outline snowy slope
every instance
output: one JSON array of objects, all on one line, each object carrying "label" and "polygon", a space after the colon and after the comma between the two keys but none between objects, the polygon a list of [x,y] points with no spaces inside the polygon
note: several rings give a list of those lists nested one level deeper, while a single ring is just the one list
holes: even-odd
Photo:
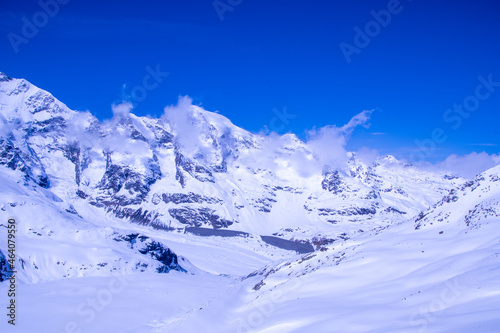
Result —
[{"label": "snowy slope", "polygon": [[[34,320],[22,320],[18,328],[24,332],[40,330],[64,332],[68,325],[90,332],[219,332],[496,332],[499,322],[500,273],[499,269],[500,237],[498,226],[500,222],[500,167],[481,174],[474,180],[453,190],[438,203],[413,219],[372,232],[366,232],[326,250],[303,256],[293,256],[270,263],[243,278],[197,273],[193,275],[174,271],[169,274],[140,273],[102,277],[83,276],[77,279],[65,279],[22,286],[21,300],[25,314]],[[42,321],[45,316],[58,313],[58,321]],[[215,251],[216,245],[207,243],[203,251]],[[92,299],[102,301],[97,308],[92,307]],[[222,261],[237,258],[229,252]],[[6,285],[0,285],[0,292],[5,292]],[[441,216],[451,216],[439,222]],[[194,242],[189,247],[198,248]],[[52,304],[46,308],[40,304]],[[481,215],[479,207],[485,208]]]},{"label": "snowy slope", "polygon": [[232,329],[239,332],[462,332],[496,332],[500,323],[500,228],[500,166],[479,175],[473,180],[452,191],[437,204],[416,218],[374,233],[368,233],[338,245],[333,249],[308,255],[296,260],[269,267],[248,278],[247,293],[243,294],[240,307],[236,309]]},{"label": "snowy slope", "polygon": [[[7,254],[7,220],[13,217],[16,221],[16,247],[18,278],[24,281],[36,282],[64,278],[88,276],[109,276],[114,270],[124,273],[137,271],[166,272],[172,269],[183,271],[177,263],[177,256],[166,247],[150,238],[137,239],[132,242],[133,235],[145,236],[131,231],[114,229],[97,220],[89,221],[79,216],[73,208],[48,190],[32,184],[28,186],[13,180],[19,176],[17,171],[1,170],[0,177],[2,188],[0,195],[0,214],[2,221],[0,225],[0,249]],[[158,258],[157,254],[164,254],[164,258]]]}]

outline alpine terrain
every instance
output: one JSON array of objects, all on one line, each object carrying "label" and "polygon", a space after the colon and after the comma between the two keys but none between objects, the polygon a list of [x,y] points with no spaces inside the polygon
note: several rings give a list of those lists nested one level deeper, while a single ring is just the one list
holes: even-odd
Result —
[{"label": "alpine terrain", "polygon": [[[113,106],[114,118],[101,122],[90,113],[71,110],[49,93],[22,79],[13,79],[0,72],[0,282],[0,306],[8,314],[10,281],[15,281],[16,326],[2,313],[0,332],[448,332],[497,332],[500,322],[500,165],[471,179],[424,170],[390,156],[373,156],[336,149],[314,139],[304,142],[293,134],[255,134],[233,125],[229,119],[192,104],[188,97],[180,97],[177,105],[168,107],[160,118],[135,116],[127,103]],[[354,126],[362,125],[366,110],[333,133],[348,135]],[[15,252],[8,244],[12,228],[15,224]]]}]

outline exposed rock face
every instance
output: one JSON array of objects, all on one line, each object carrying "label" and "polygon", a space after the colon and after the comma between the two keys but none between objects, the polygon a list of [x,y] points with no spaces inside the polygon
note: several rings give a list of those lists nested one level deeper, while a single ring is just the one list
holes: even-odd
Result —
[{"label": "exposed rock face", "polygon": [[154,143],[156,143],[155,147],[162,148],[167,148],[165,149],[173,148],[173,135],[157,124],[151,125],[153,124],[148,124],[148,128],[152,130],[154,134],[155,138]]},{"label": "exposed rock face", "polygon": [[90,161],[89,161],[88,157],[82,161],[82,153],[79,145],[75,142],[70,144],[63,150],[64,156],[74,164],[75,176],[75,181],[77,185],[80,185],[81,179],[81,171],[87,167]]},{"label": "exposed rock face", "polygon": [[189,159],[182,154],[177,151],[175,155],[176,173],[176,180],[180,183],[183,188],[186,186],[186,174],[187,174],[201,182],[210,182],[214,183],[214,179],[211,171],[204,167]]},{"label": "exposed rock face", "polygon": [[323,180],[321,184],[323,189],[327,191],[331,192],[334,194],[338,194],[342,192],[341,183],[341,182],[338,170],[334,170],[336,171],[326,173]]},{"label": "exposed rock face", "polygon": [[340,215],[344,216],[363,215],[370,215],[376,214],[376,210],[377,209],[373,208],[351,207],[351,208],[340,210],[331,209],[325,208],[320,208],[318,209],[319,213],[319,215],[329,216]]},{"label": "exposed rock face", "polygon": [[221,204],[224,202],[217,198],[210,197],[206,197],[192,192],[187,193],[189,194],[179,193],[162,193],[162,200],[166,203],[182,204],[187,203],[198,203],[217,204]]},{"label": "exposed rock face", "polygon": [[140,173],[128,166],[113,164],[111,158],[111,153],[106,151],[106,170],[102,178],[96,187],[100,192],[93,202],[94,205],[99,206],[110,207],[110,205],[117,206],[139,205],[145,201],[151,187],[162,175],[157,159],[147,159],[144,165],[146,172]]},{"label": "exposed rock face", "polygon": [[226,228],[234,223],[233,221],[227,220],[218,215],[217,215],[215,211],[208,208],[193,209],[186,207],[184,208],[172,208],[168,210],[170,215],[181,223],[186,225],[199,227],[203,225],[209,225],[215,228]]},{"label": "exposed rock face", "polygon": [[2,282],[11,277],[12,275],[12,268],[8,262],[7,259],[4,254],[0,250],[0,282]]},{"label": "exposed rock face", "polygon": [[259,211],[267,213],[270,213],[272,208],[272,204],[278,201],[271,197],[265,197],[263,198],[254,199],[253,202],[252,206],[258,209]]},{"label": "exposed rock face", "polygon": [[160,264],[157,268],[157,273],[167,273],[172,270],[183,272],[187,271],[179,265],[177,255],[162,244],[146,236],[135,233],[132,234],[121,236],[115,238],[116,241],[124,241],[130,243],[130,248],[137,250],[141,254],[149,256],[159,262]]},{"label": "exposed rock face", "polygon": [[47,188],[49,187],[49,179],[45,172],[44,168],[34,151],[27,145],[25,146],[25,150],[20,149],[14,142],[8,139],[0,139],[0,165],[4,165],[13,170],[18,170],[24,173],[26,179],[30,179],[42,187]]}]

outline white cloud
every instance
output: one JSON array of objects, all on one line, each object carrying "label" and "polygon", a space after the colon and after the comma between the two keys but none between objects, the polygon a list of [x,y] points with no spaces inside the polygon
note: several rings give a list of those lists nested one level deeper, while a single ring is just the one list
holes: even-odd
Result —
[{"label": "white cloud", "polygon": [[195,158],[200,162],[210,164],[217,162],[217,157],[213,150],[215,138],[211,137],[214,133],[213,128],[210,127],[211,125],[204,116],[201,108],[192,104],[192,99],[188,96],[180,96],[177,105],[173,105],[165,107],[162,119],[168,123],[172,131],[175,135],[176,145],[181,149],[184,154]]},{"label": "white cloud", "polygon": [[114,118],[115,117],[125,117],[129,115],[133,107],[131,103],[127,102],[123,102],[123,103],[112,105],[112,110]]},{"label": "white cloud", "polygon": [[478,174],[487,170],[497,165],[500,165],[500,154],[489,154],[485,152],[478,153],[474,152],[469,154],[460,156],[455,154],[450,155],[443,161],[433,164],[428,163],[420,165],[420,167],[434,171],[440,171],[442,172],[456,174],[466,178],[472,178]]},{"label": "white cloud", "polygon": [[90,112],[86,111],[84,112],[75,112],[66,124],[66,128],[65,132],[69,143],[78,142],[81,146],[88,147],[92,147],[100,144],[101,140],[100,136],[92,134],[86,131],[92,121],[98,121]]},{"label": "white cloud", "polygon": [[373,164],[380,155],[380,154],[376,149],[372,149],[367,147],[363,147],[356,152],[356,157],[364,164],[369,166]]},{"label": "white cloud", "polygon": [[341,127],[341,129],[347,137],[349,137],[354,129],[359,126],[364,126],[362,127],[368,128],[369,126],[368,122],[373,111],[374,110],[365,110],[360,113],[356,115],[345,125]]},{"label": "white cloud", "polygon": [[341,127],[330,125],[321,128],[308,131],[308,137],[307,144],[313,153],[316,159],[327,169],[344,169],[348,158],[346,149],[345,149],[347,142],[355,128],[359,126],[368,127],[368,122],[372,112],[371,110],[365,110],[351,118],[351,119],[348,123]]},{"label": "white cloud", "polygon": [[16,136],[19,125],[16,125],[15,123],[7,121],[1,113],[0,116],[0,138],[6,138],[10,135],[12,134]]}]

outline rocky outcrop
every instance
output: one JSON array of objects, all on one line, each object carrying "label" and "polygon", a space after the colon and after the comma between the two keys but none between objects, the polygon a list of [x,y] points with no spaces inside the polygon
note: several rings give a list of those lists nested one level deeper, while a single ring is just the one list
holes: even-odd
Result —
[{"label": "rocky outcrop", "polygon": [[168,210],[169,214],[179,222],[190,226],[199,227],[203,225],[209,225],[214,228],[226,228],[234,223],[231,221],[223,218],[217,214],[214,210],[207,208],[203,208],[195,209],[187,207],[182,208],[172,208]]},{"label": "rocky outcrop", "polygon": [[14,142],[9,139],[0,139],[0,165],[4,165],[13,170],[18,170],[24,173],[26,180],[30,179],[42,187],[47,188],[49,187],[49,179],[45,172],[45,169],[33,150],[27,145],[25,147],[28,153],[18,147]]},{"label": "rocky outcrop", "polygon": [[191,203],[198,203],[203,204],[201,203],[212,204],[221,204],[222,200],[212,197],[208,197],[204,196],[191,192],[186,194],[182,193],[163,193],[162,198],[163,202],[168,203],[180,204]]},{"label": "rocky outcrop", "polygon": [[114,238],[115,241],[124,241],[129,243],[130,248],[136,250],[143,255],[146,255],[161,263],[157,268],[157,273],[167,273],[172,270],[183,272],[187,271],[179,265],[177,255],[172,251],[161,243],[154,240],[146,236],[135,233],[133,234],[119,236]]},{"label": "rocky outcrop", "polygon": [[336,169],[335,171],[324,174],[324,177],[321,184],[324,191],[325,190],[331,192],[334,194],[338,194],[342,192],[343,190],[341,187],[341,181],[339,173]]},{"label": "rocky outcrop", "polygon": [[161,178],[162,174],[158,162],[154,158],[146,160],[146,174],[139,173],[132,168],[128,166],[113,164],[111,158],[111,153],[107,151],[107,163],[106,170],[101,180],[97,186],[101,193],[94,201],[95,206],[102,206],[102,202],[110,202],[119,206],[138,205],[144,201],[150,190],[151,185]]},{"label": "rocky outcrop", "polygon": [[368,208],[362,207],[351,207],[343,209],[336,210],[338,209],[320,208],[318,210],[318,215],[323,216],[330,216],[339,215],[343,216],[364,215],[372,215],[377,213],[376,209],[372,207]]},{"label": "rocky outcrop", "polygon": [[188,175],[192,177],[201,182],[208,182],[215,183],[212,172],[203,166],[188,158],[178,151],[177,150],[175,154],[176,176],[176,180],[180,183],[183,188],[186,186],[187,176]]},{"label": "rocky outcrop", "polygon": [[0,251],[0,282],[2,282],[11,277],[13,273],[12,272],[12,268],[7,259],[1,250]]}]

